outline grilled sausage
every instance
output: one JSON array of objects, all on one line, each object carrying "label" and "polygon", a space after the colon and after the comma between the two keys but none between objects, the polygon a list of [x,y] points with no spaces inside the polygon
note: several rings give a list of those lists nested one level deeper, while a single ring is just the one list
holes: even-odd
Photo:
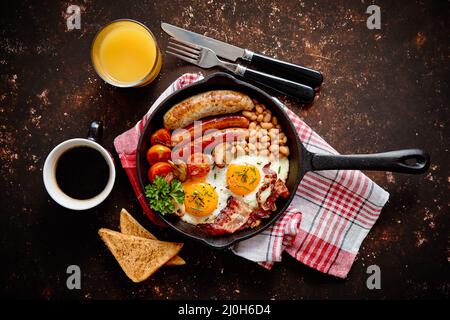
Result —
[{"label": "grilled sausage", "polygon": [[243,111],[251,111],[255,107],[250,97],[242,93],[229,90],[216,90],[198,94],[186,99],[172,107],[164,116],[163,120],[165,128],[171,130],[184,127],[201,118],[223,114],[228,114]]},{"label": "grilled sausage", "polygon": [[194,153],[199,152],[210,154],[214,147],[219,144],[224,142],[228,142],[244,140],[248,137],[248,129],[238,128],[228,128],[221,130],[217,130],[210,133],[206,133],[205,135],[198,137],[189,143],[182,143],[176,146],[172,150],[172,159],[185,159]]},{"label": "grilled sausage", "polygon": [[177,132],[176,129],[172,135],[172,144],[176,145],[182,142],[189,137],[191,141],[192,140],[202,135],[205,131],[213,129],[217,129],[217,130],[234,127],[235,128],[248,128],[249,124],[249,121],[246,117],[238,115],[226,115],[228,116],[217,117],[213,117],[201,120],[201,126],[196,127],[192,124],[184,128],[184,129],[188,131],[188,135],[185,131]]}]

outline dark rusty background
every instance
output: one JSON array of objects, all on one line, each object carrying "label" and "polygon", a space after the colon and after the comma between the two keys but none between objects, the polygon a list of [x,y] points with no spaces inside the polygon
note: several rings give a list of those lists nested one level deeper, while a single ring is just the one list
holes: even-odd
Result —
[{"label": "dark rusty background", "polygon": [[[373,1],[382,8],[382,30],[368,30],[366,25],[368,1],[194,1],[77,1],[71,2],[43,1],[2,1],[0,27],[0,160],[0,288],[2,297],[55,299],[64,298],[90,299],[105,298],[176,299],[180,298],[271,299],[349,298],[379,299],[448,297],[450,288],[449,277],[449,142],[449,1]],[[42,167],[47,153],[57,144],[66,139],[85,135],[89,121],[100,118],[106,125],[104,143],[111,152],[113,138],[134,124],[169,83],[184,72],[198,69],[166,56],[162,72],[154,84],[138,89],[118,89],[106,84],[97,77],[90,63],[89,50],[95,32],[110,21],[119,18],[132,18],[144,22],[154,33],[163,49],[168,39],[159,26],[162,20],[280,58],[321,70],[325,76],[323,87],[313,106],[303,109],[293,101],[282,99],[341,153],[372,152],[409,147],[424,147],[431,153],[432,163],[429,173],[419,176],[368,172],[369,176],[390,192],[391,197],[380,218],[367,238],[347,279],[339,280],[305,267],[288,256],[270,272],[229,252],[215,251],[177,236],[172,231],[153,228],[143,215],[123,171],[119,167],[115,188],[107,200],[96,209],[81,213],[65,210],[49,199],[42,182]],[[149,280],[137,285],[130,282],[96,235],[99,227],[118,227],[119,209],[125,207],[162,239],[185,241],[182,253],[188,264],[183,268],[163,268]],[[65,11],[69,4],[79,4],[82,9],[81,30],[66,31]],[[82,290],[66,290],[66,267],[72,264],[80,265],[82,272]],[[366,289],[366,267],[372,264],[380,265],[382,272],[382,290]]]}]

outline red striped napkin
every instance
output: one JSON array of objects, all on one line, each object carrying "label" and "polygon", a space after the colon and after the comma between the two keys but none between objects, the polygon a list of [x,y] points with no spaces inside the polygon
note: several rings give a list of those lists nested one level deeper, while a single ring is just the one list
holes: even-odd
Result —
[{"label": "red striped napkin", "polygon": [[[379,216],[382,208],[390,195],[359,171],[328,171],[310,172],[305,175],[290,206],[278,221],[265,231],[234,246],[232,250],[235,254],[258,263],[269,270],[274,263],[282,260],[282,253],[285,251],[299,261],[319,271],[342,278],[346,277],[362,242]],[[175,90],[203,78],[202,74],[185,74],[178,78],[155,102],[144,117],[132,128],[114,139],[114,145],[139,201],[148,217],[156,224],[163,226],[163,222],[152,213],[139,186],[136,170],[136,151],[139,137],[145,125],[147,117],[162,100]],[[310,152],[336,154],[338,153],[330,146],[294,113],[286,108],[287,112],[292,120],[303,143]]]},{"label": "red striped napkin", "polygon": [[156,215],[152,212],[144,195],[141,190],[137,174],[136,155],[139,139],[149,116],[160,103],[168,96],[175,91],[185,86],[203,78],[202,74],[188,73],[181,76],[169,86],[153,104],[148,111],[138,123],[133,127],[115,138],[114,143],[115,149],[119,156],[121,163],[130,181],[134,191],[145,213],[152,222],[160,226],[166,226],[164,222]]}]

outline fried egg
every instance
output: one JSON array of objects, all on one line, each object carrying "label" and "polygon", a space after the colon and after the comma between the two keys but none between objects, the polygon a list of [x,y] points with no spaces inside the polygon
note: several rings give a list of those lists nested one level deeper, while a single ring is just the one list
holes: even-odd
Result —
[{"label": "fried egg", "polygon": [[[229,196],[233,196],[242,200],[254,208],[258,207],[256,195],[258,191],[264,183],[264,176],[263,167],[271,161],[266,157],[247,155],[235,157],[225,168],[212,167],[208,175],[202,180],[189,180],[182,184],[185,194],[185,214],[180,218],[184,221],[191,224],[196,224],[208,222],[212,222],[222,209],[226,207]],[[277,173],[278,177],[284,181],[287,179],[289,168],[289,162],[288,158],[281,158],[271,162],[270,169]],[[263,200],[270,195],[263,192],[262,195]]]},{"label": "fried egg", "polygon": [[191,180],[183,183],[183,188],[185,195],[184,199],[185,213],[181,218],[188,223],[195,224],[205,222],[211,218],[216,216],[219,212],[217,212],[219,197],[213,185],[205,181]]},{"label": "fried egg", "polygon": [[[237,168],[238,171],[247,170],[247,180],[241,175],[239,181],[239,175],[238,173],[236,179],[229,179],[228,188],[229,195],[232,195],[237,198],[242,200],[251,206],[257,209],[258,205],[256,195],[258,191],[262,186],[264,182],[264,176],[263,167],[270,162],[270,169],[277,173],[278,177],[284,181],[286,180],[289,169],[289,162],[287,158],[282,158],[271,162],[268,157],[245,155],[233,159],[228,166],[227,172],[235,172]],[[263,202],[267,198],[269,194],[265,195],[263,192],[262,197]],[[232,185],[236,182],[236,186]]]}]

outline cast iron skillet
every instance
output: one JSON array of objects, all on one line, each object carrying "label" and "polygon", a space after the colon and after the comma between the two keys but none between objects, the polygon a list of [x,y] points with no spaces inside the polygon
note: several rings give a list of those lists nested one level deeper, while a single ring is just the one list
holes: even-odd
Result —
[{"label": "cast iron skillet", "polygon": [[293,125],[284,109],[284,105],[277,99],[269,95],[262,90],[245,82],[241,81],[226,73],[215,73],[170,95],[158,106],[149,118],[146,126],[140,138],[137,153],[137,172],[142,191],[149,182],[147,174],[149,167],[146,158],[146,153],[150,146],[150,136],[158,129],[163,127],[162,118],[166,111],[179,102],[189,97],[202,92],[221,89],[235,90],[246,94],[268,107],[277,118],[288,138],[288,146],[290,150],[290,167],[286,185],[290,192],[289,199],[279,199],[276,204],[278,208],[269,219],[262,220],[261,224],[256,228],[243,230],[230,235],[212,236],[202,230],[175,217],[159,215],[171,228],[189,237],[202,242],[214,248],[226,248],[237,242],[253,236],[262,231],[278,219],[291,202],[302,178],[308,171],[338,169],[357,169],[380,170],[417,174],[425,172],[429,166],[429,155],[423,150],[413,149],[394,151],[369,155],[328,155],[314,154],[306,150],[300,141]]}]

